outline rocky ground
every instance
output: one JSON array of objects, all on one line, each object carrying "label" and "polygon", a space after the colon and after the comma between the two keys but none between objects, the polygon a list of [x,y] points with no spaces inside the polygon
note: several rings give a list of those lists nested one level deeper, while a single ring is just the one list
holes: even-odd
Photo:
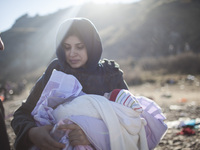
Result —
[{"label": "rocky ground", "polygon": [[132,93],[140,95],[144,95],[153,99],[160,105],[166,117],[165,123],[168,125],[168,129],[165,135],[158,145],[155,149],[156,150],[199,150],[200,148],[200,126],[194,126],[197,128],[191,130],[195,132],[194,136],[190,134],[188,135],[184,134],[184,135],[177,134],[179,133],[184,129],[180,126],[182,122],[193,122],[200,123],[200,91],[199,82],[197,83],[188,83],[172,85],[168,84],[164,85],[165,86],[147,84],[140,86],[131,88]]},{"label": "rocky ground", "polygon": [[199,128],[194,128],[191,130],[195,132],[194,136],[190,131],[188,135],[184,134],[184,135],[177,134],[179,133],[184,129],[180,127],[177,126],[183,121],[193,121],[193,119],[197,122],[199,123],[200,121],[199,115],[200,113],[200,106],[198,105],[193,104],[189,105],[181,104],[179,105],[171,105],[175,107],[164,107],[163,105],[163,110],[167,117],[166,123],[167,123],[169,128],[166,134],[163,138],[159,144],[156,148],[156,150],[199,150],[200,148],[200,130],[199,126],[194,126]]},{"label": "rocky ground", "polygon": [[[178,135],[183,128],[176,128],[181,122],[195,120],[198,124],[200,121],[200,88],[199,84],[189,83],[191,84],[186,84],[182,85],[178,84],[174,85],[167,84],[162,86],[154,84],[144,84],[140,86],[131,87],[130,90],[133,94],[146,96],[154,100],[160,105],[163,110],[163,112],[167,118],[165,122],[169,128],[163,138],[155,149],[158,150],[200,150],[200,128],[199,128],[191,129],[196,133],[193,135]],[[4,106],[6,111],[6,119],[7,131],[9,135],[11,147],[14,150],[13,145],[15,138],[12,128],[10,127],[10,123],[12,119],[12,115],[15,110],[21,105],[22,99],[23,101],[28,94],[28,91],[25,91],[22,95],[16,96],[11,100],[4,102]]]}]

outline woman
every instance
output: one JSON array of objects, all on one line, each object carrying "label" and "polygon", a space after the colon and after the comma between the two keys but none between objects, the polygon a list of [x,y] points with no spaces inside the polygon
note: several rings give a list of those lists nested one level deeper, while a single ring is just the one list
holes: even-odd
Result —
[{"label": "woman", "polygon": [[[57,142],[50,137],[49,132],[52,128],[52,126],[37,127],[31,115],[31,113],[37,102],[44,88],[50,77],[53,70],[54,69],[61,71],[65,73],[74,75],[80,82],[83,88],[83,92],[90,94],[95,94],[102,95],[106,92],[110,92],[114,89],[128,89],[126,82],[123,79],[123,74],[116,63],[114,61],[104,60],[100,60],[102,52],[102,46],[100,38],[98,33],[95,27],[89,20],[82,18],[76,18],[68,20],[62,24],[58,32],[56,42],[57,50],[56,48],[57,59],[53,60],[46,70],[42,77],[38,80],[26,101],[15,113],[11,124],[15,132],[16,136],[15,146],[16,150],[25,150],[34,144],[41,149],[54,150],[63,148],[65,145]],[[64,127],[72,130],[69,135],[70,143],[72,145],[83,145],[90,144],[82,130],[77,125],[71,124],[71,125]]]}]

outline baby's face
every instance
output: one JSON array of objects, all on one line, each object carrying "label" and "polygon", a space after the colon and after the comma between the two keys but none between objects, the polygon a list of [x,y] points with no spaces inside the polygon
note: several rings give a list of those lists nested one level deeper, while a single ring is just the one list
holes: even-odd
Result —
[{"label": "baby's face", "polygon": [[109,93],[104,93],[104,97],[107,97],[105,98],[110,99],[111,92]]}]

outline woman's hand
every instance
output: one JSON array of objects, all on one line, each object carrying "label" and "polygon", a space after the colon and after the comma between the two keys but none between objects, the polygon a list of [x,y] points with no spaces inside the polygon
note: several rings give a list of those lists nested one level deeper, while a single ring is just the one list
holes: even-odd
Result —
[{"label": "woman's hand", "polygon": [[75,124],[65,124],[61,125],[57,128],[63,130],[67,130],[67,129],[71,130],[68,135],[70,144],[73,146],[82,145],[90,145],[90,143],[85,134],[79,126]]},{"label": "woman's hand", "polygon": [[42,150],[60,150],[65,147],[65,145],[56,141],[50,136],[50,132],[53,127],[49,125],[48,126],[34,127],[29,130],[29,137],[32,143]]}]

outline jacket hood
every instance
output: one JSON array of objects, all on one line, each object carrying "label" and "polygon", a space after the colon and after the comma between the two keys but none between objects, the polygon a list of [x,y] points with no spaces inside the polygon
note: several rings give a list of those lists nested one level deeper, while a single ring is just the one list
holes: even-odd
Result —
[{"label": "jacket hood", "polygon": [[63,41],[68,37],[72,35],[74,35],[78,37],[85,45],[87,50],[88,58],[88,60],[84,69],[82,68],[75,69],[75,70],[90,71],[94,70],[97,68],[99,60],[100,60],[102,52],[102,44],[97,30],[93,23],[87,19],[83,18],[74,18],[66,20],[64,23],[62,23],[58,31],[56,39],[56,54],[60,63],[64,69],[71,67],[67,64],[63,47],[62,46]]}]

